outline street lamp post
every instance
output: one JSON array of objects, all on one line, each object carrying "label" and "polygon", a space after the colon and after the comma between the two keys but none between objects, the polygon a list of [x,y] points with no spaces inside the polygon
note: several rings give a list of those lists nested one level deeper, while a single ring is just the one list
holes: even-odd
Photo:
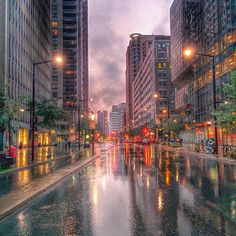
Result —
[{"label": "street lamp post", "polygon": [[170,146],[170,101],[169,97],[166,97],[168,105],[168,111],[167,115],[168,119],[168,146]]},{"label": "street lamp post", "polygon": [[[94,134],[95,129],[94,128],[96,127],[93,127],[92,132],[92,152],[94,155],[94,148],[95,136],[94,138],[95,132]],[[92,122],[95,122],[95,115],[92,113],[90,118]]]},{"label": "street lamp post", "polygon": [[[167,101],[167,112],[168,126],[168,144],[170,147],[170,121],[171,111],[170,102],[170,98],[168,97],[161,97],[161,99],[166,99]],[[156,99],[160,98],[159,97],[159,96],[158,94],[154,94],[153,98],[154,97]]]},{"label": "street lamp post", "polygon": [[168,126],[168,144],[170,147],[170,132],[171,134],[170,129],[170,101],[169,97],[162,97],[162,98],[167,100],[167,112]]},{"label": "street lamp post", "polygon": [[80,150],[81,145],[80,138],[81,126],[80,122],[81,114],[80,103],[87,101],[91,101],[94,99],[90,98],[87,98],[89,99],[78,100],[78,108],[77,106],[78,110],[78,149]]},{"label": "street lamp post", "polygon": [[33,63],[33,73],[32,90],[32,113],[31,130],[31,159],[33,162],[34,158],[34,150],[35,152],[34,142],[35,138],[34,140],[35,123],[35,79],[36,81],[35,74],[35,70],[37,65],[45,64],[53,62],[61,63],[62,62],[62,58],[60,57],[55,57],[57,58],[38,62]]},{"label": "street lamp post", "polygon": [[81,133],[80,128],[81,130],[80,121],[80,105],[78,102],[78,149],[80,150],[81,143],[80,142],[80,131]]},{"label": "street lamp post", "polygon": [[[194,50],[190,49],[186,49],[184,52],[184,54],[186,57],[190,57],[194,54],[198,56],[200,56],[210,58],[212,59],[212,63],[213,81],[213,104],[214,110],[215,112],[217,108],[216,91],[216,71],[215,60],[215,56],[210,54],[198,53],[192,51]],[[213,117],[214,119],[214,130],[215,148],[215,154],[218,154],[218,134],[217,121],[215,113]]]}]

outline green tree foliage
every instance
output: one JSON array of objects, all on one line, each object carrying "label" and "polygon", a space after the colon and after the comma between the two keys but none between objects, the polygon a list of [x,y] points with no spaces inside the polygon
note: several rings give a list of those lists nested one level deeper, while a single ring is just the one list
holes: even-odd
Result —
[{"label": "green tree foliage", "polygon": [[183,112],[183,114],[178,116],[179,117],[168,119],[170,120],[163,120],[161,123],[159,128],[166,134],[168,133],[169,129],[171,130],[169,131],[175,135],[178,135],[180,131],[184,129],[185,125],[186,116]]},{"label": "green tree foliage", "polygon": [[16,102],[11,100],[7,97],[5,95],[3,90],[0,90],[0,126],[1,132],[8,131],[10,135],[9,134],[9,138],[8,143],[9,141],[9,146],[11,146],[12,139],[11,138],[11,133],[16,130],[16,127],[12,127],[12,120],[17,119],[20,107],[20,102]]},{"label": "green tree foliage", "polygon": [[16,119],[18,116],[19,111],[20,107],[20,102],[16,102],[9,99],[5,96],[3,91],[1,89],[0,92],[0,127],[4,130],[12,131],[11,130],[11,124],[12,120]]},{"label": "green tree foliage", "polygon": [[85,115],[84,117],[80,119],[80,129],[83,130],[88,131],[89,129],[89,120]]},{"label": "green tree foliage", "polygon": [[4,93],[3,90],[0,90],[0,128],[3,130],[5,130],[7,126],[8,120],[7,110],[6,105],[8,103],[8,99],[6,98]]},{"label": "green tree foliage", "polygon": [[131,129],[128,133],[130,137],[134,137],[140,134],[140,129],[136,128],[137,129]]},{"label": "green tree foliage", "polygon": [[[56,128],[57,124],[57,122],[66,118],[66,114],[65,114],[64,110],[63,110],[57,106],[57,104],[55,100],[43,98],[37,101],[35,106],[36,108],[36,115],[38,119],[37,126],[41,128],[53,129]],[[29,110],[32,105],[31,102],[28,102]]]},{"label": "green tree foliage", "polygon": [[227,84],[224,84],[223,89],[225,93],[226,93],[228,98],[226,103],[221,104],[216,113],[215,113],[217,120],[217,125],[220,127],[225,128],[230,131],[236,131],[236,68],[235,70],[231,72],[231,83]]}]

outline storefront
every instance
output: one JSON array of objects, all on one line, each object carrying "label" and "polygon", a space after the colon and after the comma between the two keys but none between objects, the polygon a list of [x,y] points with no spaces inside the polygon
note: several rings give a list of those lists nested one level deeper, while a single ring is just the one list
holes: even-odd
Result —
[{"label": "storefront", "polygon": [[18,132],[18,140],[17,142],[18,146],[22,148],[23,147],[27,147],[28,145],[28,130],[25,128],[20,128]]}]

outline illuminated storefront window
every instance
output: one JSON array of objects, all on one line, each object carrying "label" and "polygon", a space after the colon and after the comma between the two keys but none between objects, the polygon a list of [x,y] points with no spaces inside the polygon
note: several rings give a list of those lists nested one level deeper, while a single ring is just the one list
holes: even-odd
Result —
[{"label": "illuminated storefront window", "polygon": [[21,128],[19,129],[18,138],[18,146],[23,147],[27,146],[28,144],[28,134],[27,129],[23,129]]},{"label": "illuminated storefront window", "polygon": [[54,21],[53,20],[52,25],[53,27],[57,27],[58,26],[58,22]]}]

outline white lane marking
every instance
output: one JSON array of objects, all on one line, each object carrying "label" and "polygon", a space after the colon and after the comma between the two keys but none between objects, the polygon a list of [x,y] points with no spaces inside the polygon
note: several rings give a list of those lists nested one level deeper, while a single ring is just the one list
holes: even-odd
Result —
[{"label": "white lane marking", "polygon": [[143,183],[141,176],[137,176],[139,175],[135,176],[137,177],[137,180],[140,187],[143,187],[144,186]]}]

